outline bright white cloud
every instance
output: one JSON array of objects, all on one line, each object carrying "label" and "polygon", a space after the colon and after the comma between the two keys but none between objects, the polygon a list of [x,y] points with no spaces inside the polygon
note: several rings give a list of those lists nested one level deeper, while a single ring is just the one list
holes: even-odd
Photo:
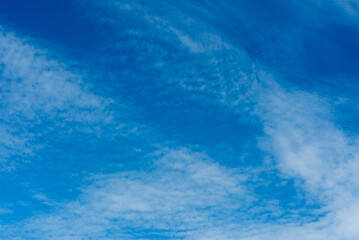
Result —
[{"label": "bright white cloud", "polygon": [[359,216],[354,210],[358,204],[359,177],[356,173],[359,167],[358,141],[356,137],[347,136],[330,120],[333,119],[330,105],[326,99],[309,93],[298,91],[287,91],[279,86],[262,92],[257,108],[259,116],[263,119],[264,128],[267,138],[261,142],[262,148],[273,154],[278,163],[278,168],[288,177],[292,177],[304,183],[300,185],[307,190],[308,198],[320,204],[323,210],[328,212],[326,217],[318,221],[327,222],[326,231],[331,232],[335,239],[353,239],[359,237],[359,231],[352,226],[358,222]]}]

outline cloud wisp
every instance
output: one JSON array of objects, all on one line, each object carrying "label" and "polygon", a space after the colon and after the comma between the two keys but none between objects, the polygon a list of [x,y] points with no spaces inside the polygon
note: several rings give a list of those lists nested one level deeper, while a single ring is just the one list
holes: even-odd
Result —
[{"label": "cloud wisp", "polygon": [[32,154],[43,147],[43,142],[36,140],[58,129],[63,129],[69,133],[77,128],[86,132],[97,132],[96,127],[111,123],[113,117],[110,111],[106,109],[113,100],[97,95],[91,92],[88,85],[84,83],[81,75],[69,71],[63,62],[51,59],[49,52],[33,46],[30,41],[17,36],[12,32],[0,27],[0,53],[1,95],[0,100],[2,108],[0,129],[1,135],[1,163],[4,169],[10,169],[17,164],[7,160],[17,158],[16,156],[27,156]]},{"label": "cloud wisp", "polygon": [[41,215],[24,222],[21,233],[13,233],[9,236],[42,239],[81,239],[86,238],[109,239],[136,239],[136,237],[162,239],[169,238],[178,239],[199,236],[208,229],[219,231],[218,226],[229,226],[236,221],[247,217],[243,215],[256,199],[253,195],[249,193],[245,185],[248,177],[238,169],[230,169],[219,165],[201,153],[194,153],[187,149],[182,148],[177,150],[164,149],[150,157],[153,158],[152,167],[146,171],[135,171],[112,174],[100,174],[92,177],[92,184],[86,186],[78,200],[69,203],[50,214]]}]

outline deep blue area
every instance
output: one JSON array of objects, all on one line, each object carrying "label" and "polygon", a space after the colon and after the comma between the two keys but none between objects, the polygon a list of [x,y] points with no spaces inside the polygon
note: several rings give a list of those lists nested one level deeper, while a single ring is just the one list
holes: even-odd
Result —
[{"label": "deep blue area", "polygon": [[29,1],[23,0],[2,0],[0,3],[0,23],[5,25],[22,33],[41,39],[62,45],[70,51],[74,51],[78,53],[85,50],[94,50],[98,44],[99,39],[98,36],[99,34],[95,26],[85,19],[83,12],[76,8],[74,0],[33,0]]}]

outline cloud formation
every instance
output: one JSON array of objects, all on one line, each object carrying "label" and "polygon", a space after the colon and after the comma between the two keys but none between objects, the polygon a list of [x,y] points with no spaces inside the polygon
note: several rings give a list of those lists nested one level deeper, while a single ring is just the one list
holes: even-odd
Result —
[{"label": "cloud formation", "polygon": [[[27,219],[7,225],[2,237],[12,239],[239,239],[247,240],[266,239],[336,239],[351,240],[359,237],[358,188],[359,184],[357,174],[359,166],[358,139],[356,133],[348,134],[335,121],[334,97],[304,89],[300,89],[271,67],[269,60],[278,56],[257,57],[242,38],[260,38],[266,31],[245,35],[246,31],[242,30],[236,40],[231,39],[232,28],[225,25],[230,17],[219,20],[219,10],[227,9],[230,16],[232,3],[184,1],[180,4],[168,2],[116,1],[85,1],[78,2],[94,23],[104,26],[111,36],[103,43],[109,50],[103,57],[114,69],[114,75],[124,72],[144,89],[150,85],[160,86],[163,94],[177,90],[193,102],[210,103],[220,107],[222,116],[229,112],[238,119],[244,114],[262,129],[262,134],[252,148],[261,153],[260,165],[254,169],[244,162],[242,168],[225,166],[224,159],[212,159],[205,151],[197,152],[185,143],[170,143],[177,148],[163,148],[168,142],[163,142],[155,146],[158,151],[148,155],[140,154],[141,164],[130,170],[107,173],[97,172],[83,182],[78,195],[53,207],[47,212],[38,212]],[[33,141],[54,129],[72,123],[82,131],[91,132],[114,120],[107,108],[114,101],[91,92],[80,75],[72,73],[58,61],[49,60],[47,54],[11,33],[3,30],[0,36],[1,86],[2,95],[0,101],[4,110],[0,127],[2,157],[5,163],[17,154],[27,155],[34,154],[34,149],[42,147],[42,141]],[[289,47],[304,45],[307,19],[289,25],[297,30],[298,34],[288,34]],[[234,20],[239,21],[236,29],[252,29],[256,24],[250,12]],[[290,6],[300,6],[300,12],[308,13],[305,9],[322,9],[322,1],[307,1],[303,4],[293,0]],[[351,15],[356,12],[355,2],[336,3]],[[141,152],[143,146],[153,144],[157,136],[142,136],[146,140],[135,146]],[[274,190],[265,194],[264,188],[293,191],[285,197],[276,195]],[[250,9],[251,4],[233,3],[236,8]],[[315,25],[322,26],[333,20],[329,17]],[[278,26],[279,33],[289,26]],[[292,181],[293,185],[285,185],[284,181]],[[254,39],[259,45],[266,41]],[[41,133],[33,130],[42,127]],[[251,22],[246,27],[244,20]],[[281,178],[277,183],[273,178]]]},{"label": "cloud formation", "polygon": [[187,149],[170,150],[164,149],[152,156],[153,161],[149,171],[136,171],[96,175],[92,177],[92,184],[86,186],[78,200],[69,203],[52,213],[36,217],[25,222],[24,229],[21,233],[13,233],[14,237],[45,239],[74,239],[89,238],[122,239],[149,238],[154,237],[159,239],[166,238],[179,238],[195,236],[208,229],[215,229],[222,225],[229,227],[232,222],[244,218],[242,212],[247,212],[255,198],[247,189],[245,185],[248,177],[238,169],[230,169],[219,165],[202,153],[194,153]]},{"label": "cloud formation", "polygon": [[68,131],[77,125],[84,131],[94,131],[93,126],[99,123],[103,124],[112,121],[110,113],[105,108],[111,103],[111,99],[107,99],[91,92],[82,80],[82,76],[69,71],[63,63],[49,58],[50,53],[35,47],[28,40],[18,37],[12,32],[0,27],[0,52],[1,94],[0,101],[2,106],[0,131],[2,135],[1,142],[1,161],[5,169],[15,163],[8,162],[8,159],[14,158],[18,155],[26,155],[31,154],[43,145],[35,140],[59,128],[63,128],[68,123],[74,123]]},{"label": "cloud formation", "polygon": [[[359,235],[353,226],[357,222],[355,213],[348,218],[348,213],[354,209],[357,203],[356,198],[358,180],[355,174],[358,164],[357,141],[356,137],[349,137],[335,125],[330,100],[313,93],[291,89],[285,89],[280,86],[281,77],[276,74],[268,74],[260,64],[256,63],[241,50],[223,40],[213,28],[200,20],[196,21],[192,15],[185,18],[172,18],[170,13],[175,7],[180,16],[186,13],[172,4],[168,9],[168,13],[155,14],[160,11],[154,5],[139,4],[135,7],[118,8],[119,11],[131,12],[136,20],[145,15],[137,13],[146,9],[146,14],[143,21],[150,25],[144,28],[144,33],[150,29],[160,32],[160,36],[166,36],[173,42],[179,41],[182,46],[189,49],[191,56],[186,59],[179,55],[183,54],[181,48],[175,49],[176,54],[171,57],[170,65],[161,68],[162,79],[208,101],[213,99],[220,104],[228,107],[237,113],[244,103],[254,108],[250,112],[261,119],[266,137],[259,142],[260,147],[273,157],[284,177],[295,179],[300,187],[306,191],[308,201],[313,201],[321,206],[322,215],[317,222],[308,222],[301,227],[297,226],[276,226],[277,234],[271,235],[273,239],[325,239],[334,238],[352,239]],[[201,37],[210,35],[215,36],[224,48],[210,47],[211,38]],[[166,55],[166,49],[148,42],[143,42],[149,46],[158,48],[162,55]],[[293,232],[301,232],[300,237],[295,237]],[[106,22],[116,28],[116,23]],[[185,27],[187,23],[191,24],[191,28]],[[107,6],[113,6],[108,1]]]}]

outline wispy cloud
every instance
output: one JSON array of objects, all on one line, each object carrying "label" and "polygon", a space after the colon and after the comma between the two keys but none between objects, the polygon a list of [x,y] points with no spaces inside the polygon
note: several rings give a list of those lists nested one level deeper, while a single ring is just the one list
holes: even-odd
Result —
[{"label": "wispy cloud", "polygon": [[65,64],[51,59],[50,53],[35,47],[27,40],[17,36],[12,32],[0,27],[0,55],[1,93],[0,102],[2,107],[0,131],[1,135],[1,161],[5,168],[10,167],[11,163],[6,160],[16,158],[17,153],[24,156],[30,154],[35,150],[42,147],[43,143],[34,140],[58,128],[62,128],[69,123],[73,124],[68,131],[78,126],[85,131],[94,131],[93,125],[109,123],[112,119],[111,113],[105,110],[112,100],[92,93],[83,81],[81,76],[66,69]]},{"label": "wispy cloud", "polygon": [[[301,91],[288,91],[279,87],[263,94],[257,107],[261,109],[259,114],[263,120],[264,130],[268,137],[260,143],[264,149],[272,154],[278,162],[278,168],[288,177],[292,177],[301,182],[300,186],[307,190],[308,198],[320,204],[323,210],[329,212],[321,221],[327,221],[326,217],[330,219],[326,228],[332,232],[338,238],[346,236],[350,238],[357,237],[359,233],[352,225],[359,217],[353,210],[357,204],[358,178],[355,173],[359,166],[358,141],[357,137],[348,137],[331,121],[333,113],[330,105],[325,98]],[[348,211],[352,211],[352,216],[348,218]]]},{"label": "wispy cloud", "polygon": [[245,185],[248,177],[238,169],[230,169],[219,165],[202,153],[194,153],[184,148],[176,150],[164,149],[149,157],[154,159],[151,166],[145,171],[135,171],[112,174],[100,174],[92,177],[93,183],[88,186],[84,187],[82,195],[76,201],[68,203],[62,208],[52,213],[36,217],[25,222],[24,230],[20,233],[13,233],[13,236],[42,239],[77,239],[81,238],[130,239],[138,237],[143,238],[155,238],[160,239],[168,237],[173,238],[191,238],[208,229],[216,229],[220,226],[231,225],[235,220],[240,227],[239,221],[244,217],[242,213],[247,212],[249,207],[256,198],[249,193]]}]

